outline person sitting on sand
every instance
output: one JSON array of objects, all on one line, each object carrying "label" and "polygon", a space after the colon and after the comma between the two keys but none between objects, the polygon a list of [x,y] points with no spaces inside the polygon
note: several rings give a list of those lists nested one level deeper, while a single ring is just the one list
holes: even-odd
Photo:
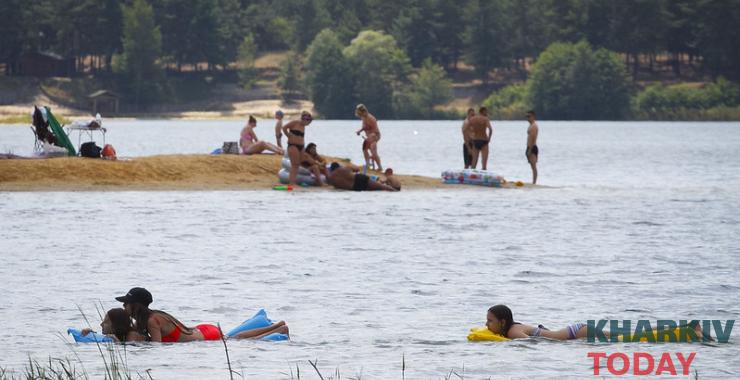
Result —
[{"label": "person sitting on sand", "polygon": [[400,180],[393,175],[393,169],[391,168],[387,168],[384,173],[385,175],[385,180],[381,181],[381,183],[388,185],[399,191],[401,190],[401,184]]},{"label": "person sitting on sand", "polygon": [[376,169],[380,171],[383,170],[377,150],[377,144],[381,137],[376,118],[368,112],[366,106],[362,104],[358,104],[355,113],[362,121],[362,127],[355,133],[359,136],[361,132],[365,132],[366,137],[363,143],[363,154],[365,159],[366,165],[377,163]]},{"label": "person sitting on sand", "polygon": [[305,128],[314,120],[310,112],[302,111],[300,120],[293,120],[286,124],[282,128],[283,132],[288,138],[288,145],[287,150],[291,165],[289,180],[289,184],[295,187],[298,169],[302,160],[302,156],[304,148],[305,138]]},{"label": "person sitting on sand", "polygon": [[[492,332],[506,337],[511,339],[535,337],[543,337],[556,340],[566,340],[587,338],[588,334],[588,328],[586,324],[582,323],[576,323],[569,325],[565,328],[558,330],[552,331],[546,328],[541,324],[536,327],[513,321],[513,315],[511,309],[504,305],[496,305],[488,309],[486,321],[486,327]],[[693,327],[699,337],[703,335],[700,324],[688,325]],[[609,332],[603,331],[604,335],[609,339]]]},{"label": "person sitting on sand", "polygon": [[301,157],[301,166],[310,170],[317,176],[317,172],[324,175],[324,176],[328,176],[328,172],[325,161],[317,152],[315,143],[309,143],[306,147]]},{"label": "person sitting on sand", "polygon": [[250,115],[248,122],[241,132],[240,144],[243,154],[249,155],[262,153],[263,151],[268,150],[277,154],[284,154],[283,149],[268,142],[259,140],[254,132],[254,128],[256,127],[257,123],[256,119]]},{"label": "person sitting on sand", "polygon": [[358,191],[398,191],[390,186],[371,179],[367,175],[360,173],[355,173],[350,167],[343,167],[334,161],[329,168],[329,175],[327,178],[328,183],[338,189]]},{"label": "person sitting on sand", "polygon": [[282,148],[282,128],[283,124],[282,119],[283,121],[284,114],[282,110],[279,110],[275,112],[276,125],[275,126],[275,133],[277,145],[278,147]]},{"label": "person sitting on sand", "polygon": [[[146,337],[135,330],[129,315],[124,308],[115,308],[108,310],[101,324],[100,324],[102,333],[117,342],[145,341]],[[83,336],[87,335],[94,331],[89,328],[85,328],[80,331]]]},{"label": "person sitting on sand", "polygon": [[[221,330],[215,325],[209,324],[199,324],[193,328],[187,327],[177,319],[166,312],[148,309],[153,299],[151,293],[144,288],[134,287],[125,296],[115,297],[118,301],[123,302],[126,312],[135,319],[134,326],[137,332],[152,342],[184,342],[208,340],[222,340]],[[240,332],[232,339],[259,339],[274,333],[279,333],[289,335],[289,329],[283,320],[270,326]]]}]

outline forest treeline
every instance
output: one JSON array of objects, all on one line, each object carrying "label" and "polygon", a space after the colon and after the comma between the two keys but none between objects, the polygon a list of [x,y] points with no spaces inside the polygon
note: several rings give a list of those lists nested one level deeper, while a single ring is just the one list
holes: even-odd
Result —
[{"label": "forest treeline", "polygon": [[[450,99],[447,76],[463,64],[474,67],[477,77],[486,84],[496,70],[504,70],[526,82],[535,71],[531,65],[550,47],[568,44],[606,59],[602,51],[613,52],[623,67],[613,74],[627,81],[637,79],[639,71],[659,63],[668,65],[680,81],[687,66],[714,82],[723,77],[736,82],[740,77],[740,0],[307,0],[5,0],[0,3],[0,60],[5,66],[6,75],[16,75],[24,52],[51,52],[76,59],[78,68],[91,72],[116,74],[129,101],[145,104],[162,100],[156,96],[166,70],[177,72],[190,65],[203,64],[209,70],[239,70],[242,83],[248,84],[253,77],[250,66],[258,52],[290,49],[292,53],[280,79],[286,96],[304,92],[324,114],[335,116],[350,103],[360,99],[386,117],[405,117]],[[625,88],[634,103],[635,87]],[[526,97],[531,105],[538,97],[529,93]]]}]

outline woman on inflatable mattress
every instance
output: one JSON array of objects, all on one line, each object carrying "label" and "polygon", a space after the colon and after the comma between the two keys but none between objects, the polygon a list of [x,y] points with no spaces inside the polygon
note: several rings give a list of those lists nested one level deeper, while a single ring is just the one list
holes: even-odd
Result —
[{"label": "woman on inflatable mattress", "polygon": [[[214,324],[199,324],[192,328],[186,326],[176,318],[163,311],[149,309],[149,305],[153,300],[151,293],[144,288],[134,287],[125,296],[115,297],[118,301],[122,302],[127,315],[131,316],[136,321],[132,326],[136,332],[147,340],[154,342],[185,342],[207,340],[220,340],[222,336],[220,329]],[[270,334],[277,333],[288,335],[290,330],[283,320],[269,326],[243,331],[228,338],[238,339],[260,339]]]},{"label": "woman on inflatable mattress", "polygon": [[[534,326],[524,324],[514,321],[511,309],[504,305],[496,305],[488,309],[486,323],[486,327],[495,334],[498,334],[510,339],[534,337],[543,337],[556,340],[561,340],[582,339],[587,337],[588,331],[587,325],[583,323],[575,323],[569,325],[565,328],[558,330],[551,331],[542,325]],[[697,332],[698,336],[702,336],[701,328],[699,324],[692,326]],[[608,338],[610,334],[604,330],[603,334]]]}]

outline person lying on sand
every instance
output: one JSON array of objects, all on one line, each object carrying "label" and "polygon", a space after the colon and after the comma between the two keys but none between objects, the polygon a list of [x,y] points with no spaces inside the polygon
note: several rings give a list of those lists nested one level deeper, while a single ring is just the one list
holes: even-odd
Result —
[{"label": "person lying on sand", "polygon": [[263,151],[267,150],[277,154],[282,154],[284,153],[283,149],[268,142],[259,140],[254,131],[257,125],[256,119],[250,115],[248,122],[241,132],[240,144],[243,154],[249,155],[262,153]]},{"label": "person lying on sand", "polygon": [[[125,296],[115,297],[118,301],[122,302],[127,313],[136,321],[133,326],[137,332],[152,342],[184,342],[208,340],[222,340],[221,330],[216,326],[211,324],[200,324],[192,328],[186,326],[176,318],[163,311],[148,309],[153,299],[150,292],[143,288],[134,287]],[[244,331],[231,338],[236,339],[259,339],[274,333],[289,335],[289,328],[283,320],[270,326]]]},{"label": "person lying on sand", "polygon": [[[565,328],[558,330],[552,331],[546,328],[541,324],[536,327],[513,321],[513,315],[511,309],[504,305],[496,305],[488,309],[486,323],[486,327],[493,333],[502,335],[511,339],[535,337],[543,337],[556,340],[563,340],[582,339],[588,337],[588,328],[586,324],[582,323],[576,323],[569,325]],[[697,324],[692,326],[696,332],[698,336],[702,336],[701,326]],[[604,335],[609,339],[609,332],[603,331]]]},{"label": "person lying on sand", "polygon": [[336,188],[340,189],[358,191],[398,191],[392,187],[370,179],[370,177],[361,173],[355,173],[350,167],[343,167],[334,161],[329,168],[329,176],[327,177],[327,181]]},{"label": "person lying on sand", "polygon": [[393,169],[391,168],[387,168],[384,173],[385,175],[385,180],[381,180],[380,182],[384,184],[388,185],[399,191],[401,190],[401,184],[400,180],[393,175]]}]

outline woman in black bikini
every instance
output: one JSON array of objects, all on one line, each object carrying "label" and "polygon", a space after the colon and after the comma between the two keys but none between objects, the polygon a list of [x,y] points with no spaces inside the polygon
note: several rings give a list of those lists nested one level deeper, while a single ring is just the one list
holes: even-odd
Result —
[{"label": "woman in black bikini", "polygon": [[296,180],[297,174],[302,158],[302,152],[304,148],[304,143],[305,127],[312,122],[312,115],[306,111],[302,111],[300,120],[295,120],[285,124],[282,128],[284,133],[288,138],[288,146],[287,150],[291,165],[289,180],[289,185],[296,185]]}]

